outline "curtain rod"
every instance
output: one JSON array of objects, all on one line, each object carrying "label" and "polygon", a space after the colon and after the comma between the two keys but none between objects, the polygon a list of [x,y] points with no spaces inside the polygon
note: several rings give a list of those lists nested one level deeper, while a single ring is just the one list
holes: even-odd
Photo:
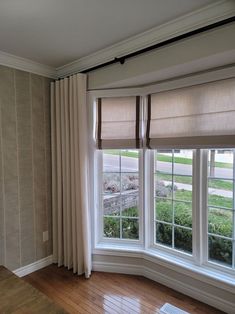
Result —
[{"label": "curtain rod", "polygon": [[190,31],[172,38],[166,40],[156,44],[147,47],[128,54],[120,57],[117,57],[112,60],[84,70],[78,73],[87,73],[95,70],[100,69],[105,67],[116,63],[120,63],[122,65],[124,64],[126,60],[151,51],[168,45],[193,36],[219,27],[222,26],[226,25],[230,23],[235,22],[235,16],[232,16],[232,17],[204,26],[192,31]]}]

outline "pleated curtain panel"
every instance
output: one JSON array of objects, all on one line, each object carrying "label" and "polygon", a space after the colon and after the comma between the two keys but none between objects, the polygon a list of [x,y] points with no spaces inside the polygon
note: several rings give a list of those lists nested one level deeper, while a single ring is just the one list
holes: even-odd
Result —
[{"label": "pleated curtain panel", "polygon": [[52,144],[52,194],[53,226],[53,262],[58,263],[58,267],[64,265],[79,275],[84,273],[87,278],[91,275],[91,253],[88,199],[88,144],[87,123],[86,90],[86,74],[77,74],[67,78],[51,83],[51,122]]}]

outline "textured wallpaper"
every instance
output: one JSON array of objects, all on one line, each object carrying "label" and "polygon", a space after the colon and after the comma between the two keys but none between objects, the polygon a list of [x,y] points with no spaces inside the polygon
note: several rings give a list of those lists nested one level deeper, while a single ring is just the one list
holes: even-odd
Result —
[{"label": "textured wallpaper", "polygon": [[[50,79],[36,75],[2,66],[0,66],[0,263],[13,270],[45,257],[52,253],[51,225],[51,163],[50,140],[50,98],[49,94],[50,84]],[[48,230],[49,234],[49,240],[43,243],[43,232]]]}]

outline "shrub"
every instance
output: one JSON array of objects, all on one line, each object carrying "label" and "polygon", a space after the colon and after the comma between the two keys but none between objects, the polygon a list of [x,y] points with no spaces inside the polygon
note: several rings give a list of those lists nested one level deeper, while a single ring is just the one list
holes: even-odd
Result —
[{"label": "shrub", "polygon": [[[208,218],[208,231],[216,235],[220,235],[228,237],[232,237],[232,212],[229,210],[211,209],[210,207]],[[209,258],[231,265],[232,255],[232,242],[229,240],[219,238],[215,236],[209,236]],[[192,210],[191,203],[183,202],[176,202],[174,204],[174,221],[176,225],[183,226],[192,227]],[[192,235],[191,231],[179,227],[175,227],[175,247],[190,252],[192,251]],[[158,198],[156,205],[156,216],[158,220],[172,223],[172,200],[170,199]],[[172,226],[162,223],[157,223],[156,234],[156,238],[158,242],[167,245],[172,245]],[[164,181],[157,185],[161,188],[155,192],[163,196],[171,198],[170,190],[165,186]],[[177,190],[176,195],[177,199],[186,200],[191,200],[191,191]],[[229,201],[222,197],[215,195],[210,196],[215,202],[219,201],[218,207],[225,202],[226,205]]]},{"label": "shrub", "polygon": [[232,264],[232,241],[226,239],[218,238],[213,236],[209,236],[209,258],[213,260],[214,260],[230,265]]}]

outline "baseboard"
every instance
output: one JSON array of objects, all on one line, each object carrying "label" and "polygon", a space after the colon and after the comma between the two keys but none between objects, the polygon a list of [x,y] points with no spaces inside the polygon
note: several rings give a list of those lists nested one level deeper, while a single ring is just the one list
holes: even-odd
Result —
[{"label": "baseboard", "polygon": [[100,262],[93,262],[92,266],[92,270],[95,271],[107,272],[116,273],[126,274],[135,275],[143,275],[143,267],[140,265],[126,264],[118,263]]},{"label": "baseboard", "polygon": [[30,264],[17,269],[13,271],[17,276],[21,277],[25,276],[29,274],[45,267],[51,264],[52,264],[52,255],[47,257]]},{"label": "baseboard", "polygon": [[95,271],[108,272],[128,274],[136,275],[140,275],[155,281],[175,290],[214,307],[229,314],[234,314],[234,303],[225,300],[209,292],[202,289],[198,289],[184,282],[184,283],[171,277],[156,271],[148,267],[141,265],[130,264],[105,262],[93,262],[93,270]]}]

